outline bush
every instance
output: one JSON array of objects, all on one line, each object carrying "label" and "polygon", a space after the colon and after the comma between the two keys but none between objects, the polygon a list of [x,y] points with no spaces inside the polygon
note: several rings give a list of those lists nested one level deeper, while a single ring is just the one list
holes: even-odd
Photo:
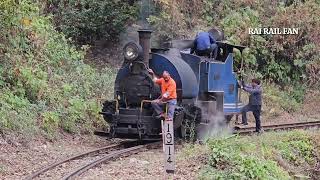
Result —
[{"label": "bush", "polygon": [[[319,79],[320,65],[319,46],[316,45],[320,43],[320,21],[318,17],[320,16],[320,2],[315,0],[303,1],[270,1],[260,2],[252,0],[244,0],[236,1],[228,0],[224,1],[218,0],[191,1],[179,0],[174,4],[170,3],[166,0],[161,0],[156,3],[158,10],[155,15],[150,17],[149,20],[165,39],[181,37],[189,38],[193,38],[197,31],[202,30],[207,30],[213,27],[218,27],[223,30],[228,41],[235,44],[240,44],[249,47],[244,54],[245,67],[246,71],[252,71],[259,72],[258,75],[265,79],[282,85],[286,85],[298,82],[308,82],[309,86],[319,87],[320,83]],[[280,27],[299,28],[299,35],[251,35],[247,32],[249,28],[259,28],[262,27]],[[236,55],[235,67],[240,67],[240,61],[239,54]],[[192,18],[188,17],[192,14]],[[187,8],[192,6],[192,9]]]},{"label": "bush", "polygon": [[274,84],[265,84],[263,90],[264,88],[264,101],[266,105],[266,107],[270,107],[274,108],[278,110],[283,110],[287,112],[294,112],[298,110],[301,106],[302,105],[305,93],[306,87],[305,85],[295,86],[286,86],[286,88],[282,88]]},{"label": "bush", "polygon": [[[233,139],[227,139],[223,138],[221,139],[213,140],[209,141],[209,146],[211,149],[210,155],[209,164],[212,168],[208,167],[202,171],[201,178],[199,179],[259,179],[257,178],[266,179],[289,179],[288,174],[279,167],[277,165],[274,161],[267,159],[263,157],[256,156],[252,154],[255,150],[255,144],[251,143],[246,140],[243,141],[237,138]],[[247,153],[241,153],[243,152],[249,152]]]},{"label": "bush", "polygon": [[113,91],[113,86],[114,72],[108,68],[105,69],[100,72],[83,63],[84,51],[79,51],[73,46],[69,42],[62,33],[57,32],[52,24],[52,20],[50,16],[44,16],[38,4],[30,0],[17,1],[10,0],[0,3],[0,21],[1,25],[0,34],[1,39],[0,44],[0,74],[1,106],[0,112],[1,116],[0,127],[1,131],[5,131],[12,130],[23,133],[27,131],[31,133],[43,132],[52,138],[59,128],[75,133],[84,132],[92,132],[94,126],[100,126],[105,123],[98,114],[100,104],[102,99],[110,98]]},{"label": "bush", "polygon": [[[236,136],[226,138],[226,137],[208,140],[208,146],[210,150],[208,166],[201,171],[199,175],[199,179],[289,179],[298,173],[303,172],[301,169],[307,170],[314,165],[317,153],[313,148],[317,146],[312,140],[311,134],[304,131],[293,131],[289,132],[267,133],[261,136],[240,137]],[[311,175],[309,171],[304,171],[304,175],[308,176]]]},{"label": "bush", "polygon": [[53,0],[48,2],[47,6],[48,11],[54,15],[55,24],[59,30],[61,30],[66,36],[71,38],[81,44],[90,44],[97,40],[103,39],[108,40],[112,39],[113,40],[117,39],[119,33],[123,31],[127,22],[135,20],[137,16],[138,9],[136,6],[132,5],[125,1],[109,0],[110,1],[102,0],[84,0],[80,1],[76,0],[66,1],[57,0]]},{"label": "bush", "polygon": [[[311,73],[307,74],[307,65],[320,63],[318,54],[319,48],[314,45],[319,43],[319,36],[320,22],[318,18],[320,14],[311,12],[320,12],[320,5],[314,1],[289,3],[285,4],[281,2],[266,2],[262,4],[252,1],[240,1],[239,4],[235,4],[232,12],[223,17],[218,25],[223,27],[228,38],[233,43],[246,45],[250,50],[246,52],[252,56],[246,56],[245,60],[247,68],[260,72],[264,78],[282,84],[290,84],[298,82],[304,82],[311,78]],[[258,28],[260,27],[281,27],[299,28],[299,35],[249,35],[248,28]],[[310,23],[315,24],[312,29],[309,25]],[[309,81],[315,82],[314,79]]]},{"label": "bush", "polygon": [[155,6],[154,11],[150,17],[148,18],[148,22],[152,25],[155,30],[155,36],[159,37],[159,41],[167,41],[171,39],[178,38],[189,38],[194,37],[190,35],[195,35],[195,32],[190,33],[191,30],[197,29],[201,29],[203,26],[203,21],[201,18],[197,18],[202,14],[201,10],[203,7],[202,1],[193,0],[189,1],[181,0],[177,0],[174,4],[169,0],[159,0],[155,2]]},{"label": "bush", "polygon": [[37,130],[37,107],[33,104],[30,103],[27,99],[13,94],[10,90],[11,89],[1,89],[0,102],[0,132],[4,133],[5,132],[11,130],[29,136],[29,135],[33,135]]}]

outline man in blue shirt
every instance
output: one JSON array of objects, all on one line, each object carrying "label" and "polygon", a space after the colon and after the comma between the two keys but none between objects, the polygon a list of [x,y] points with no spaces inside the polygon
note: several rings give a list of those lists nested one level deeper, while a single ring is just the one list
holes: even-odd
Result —
[{"label": "man in blue shirt", "polygon": [[210,33],[206,32],[199,32],[194,41],[194,45],[191,49],[191,52],[189,53],[193,54],[194,52],[199,56],[208,56],[209,58],[212,57],[215,59],[216,59],[218,51],[218,47],[214,38]]},{"label": "man in blue shirt", "polygon": [[260,80],[256,79],[252,79],[251,85],[244,84],[244,82],[241,82],[242,86],[241,87],[242,89],[250,94],[249,99],[249,104],[242,108],[242,123],[243,125],[247,125],[247,117],[246,113],[250,111],[252,111],[256,121],[256,132],[260,133],[261,131],[261,124],[260,117],[262,101],[262,89],[260,84]]}]

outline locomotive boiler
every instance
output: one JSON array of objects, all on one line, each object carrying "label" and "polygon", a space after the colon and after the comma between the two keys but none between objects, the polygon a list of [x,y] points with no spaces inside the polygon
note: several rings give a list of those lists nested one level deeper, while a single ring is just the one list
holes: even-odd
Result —
[{"label": "locomotive boiler", "polygon": [[[241,52],[244,47],[240,46],[236,46],[220,41],[218,41],[219,53],[217,58],[213,59],[190,54],[188,49],[193,45],[192,40],[180,40],[170,41],[160,48],[150,48],[150,40],[152,31],[146,30],[139,30],[139,44],[135,42],[130,42],[125,45],[123,50],[124,56],[124,62],[117,74],[114,86],[114,100],[104,102],[102,111],[101,113],[110,126],[110,136],[115,137],[136,138],[145,139],[158,137],[161,131],[161,122],[155,117],[153,108],[151,107],[150,100],[157,99],[160,94],[160,87],[152,81],[152,78],[148,72],[148,68],[152,69],[156,75],[161,75],[164,71],[168,71],[177,84],[177,105],[175,109],[174,121],[174,128],[178,135],[185,137],[191,137],[193,132],[199,134],[214,120],[215,115],[222,114],[227,122],[233,115],[239,113],[243,106],[238,97],[238,87],[236,75],[233,71],[233,49],[238,48]],[[218,40],[222,40],[222,37],[217,30],[213,35]]]}]

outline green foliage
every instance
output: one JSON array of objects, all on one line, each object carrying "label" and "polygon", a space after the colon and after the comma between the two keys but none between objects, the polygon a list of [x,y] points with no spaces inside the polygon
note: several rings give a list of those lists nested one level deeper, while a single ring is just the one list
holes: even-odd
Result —
[{"label": "green foliage", "polygon": [[58,128],[59,123],[60,125],[60,118],[58,113],[57,112],[53,112],[47,111],[42,113],[43,119],[42,125],[43,129],[51,135],[51,134],[55,134],[54,133]]},{"label": "green foliage", "polygon": [[98,114],[101,100],[111,97],[114,76],[114,72],[108,68],[105,69],[100,72],[83,63],[84,52],[76,50],[69,42],[62,33],[57,32],[52,24],[51,18],[47,16],[43,16],[38,4],[30,0],[25,0],[18,2],[11,0],[0,3],[0,26],[1,24],[0,35],[1,39],[0,44],[0,70],[1,76],[0,80],[1,102],[0,112],[1,116],[0,121],[0,131],[12,130],[23,133],[27,132],[31,134],[42,132],[52,138],[59,128],[75,133],[82,132],[92,132],[94,126],[101,126],[105,123]]},{"label": "green foliage", "polygon": [[82,0],[80,1],[76,0],[66,1],[56,0],[52,0],[47,4],[49,12],[54,14],[54,18],[56,26],[65,34],[78,42],[83,44],[92,43],[96,40],[105,39],[116,39],[120,32],[122,32],[127,22],[135,19],[137,15],[138,10],[136,6],[130,5],[125,1],[112,0],[107,1],[103,0]]},{"label": "green foliage", "polygon": [[22,133],[26,135],[32,135],[36,130],[36,123],[37,117],[35,113],[33,112],[36,112],[36,107],[32,104],[26,99],[25,98],[14,95],[9,89],[1,89],[0,102],[0,131],[13,130]]},{"label": "green foliage", "polygon": [[170,0],[156,0],[155,3],[155,9],[151,16],[149,16],[148,21],[156,31],[154,31],[154,37],[159,37],[159,42],[166,41],[176,38],[190,38],[194,32],[190,33],[191,30],[200,29],[202,28],[203,20],[197,17],[201,16],[203,7],[201,1],[195,0],[188,1],[184,0],[176,0],[173,2]]},{"label": "green foliage", "polygon": [[[291,179],[290,176],[300,172],[301,168],[307,168],[315,164],[315,158],[316,153],[314,149],[315,146],[312,141],[312,136],[303,131],[293,131],[289,132],[267,133],[261,136],[240,137],[236,136],[225,138],[212,139],[208,141],[209,155],[208,165],[200,172],[199,177],[201,179]],[[300,170],[296,172],[291,172],[291,169],[284,169],[284,163],[296,167]],[[284,160],[279,164],[279,158]]]},{"label": "green foliage", "polygon": [[[176,0],[175,3],[170,3],[166,0],[161,0],[156,3],[159,7],[159,13],[149,18],[150,21],[161,35],[171,38],[182,37],[193,38],[195,33],[200,30],[207,30],[213,27],[217,27],[223,30],[228,41],[235,44],[247,45],[248,49],[244,52],[245,72],[260,72],[256,74],[260,78],[283,85],[305,82],[310,86],[318,87],[320,84],[320,79],[318,74],[320,70],[320,57],[319,55],[320,47],[316,45],[320,43],[320,6],[319,2],[314,0],[304,1],[297,0],[289,1],[265,1],[243,0],[236,1],[230,0],[223,1],[219,0],[190,1],[180,0]],[[270,28],[268,27],[289,28],[299,28],[298,35],[249,35],[249,28]],[[235,60],[235,68],[240,67],[241,57],[237,54]],[[186,7],[193,7],[192,11]],[[193,18],[188,18],[191,13]]]},{"label": "green foliage", "polygon": [[297,131],[294,133],[290,132],[286,134],[282,137],[283,141],[280,141],[274,142],[273,146],[277,148],[284,159],[286,159],[292,164],[299,165],[303,165],[303,163],[314,163],[314,158],[313,160],[314,155],[313,148],[312,139],[306,134],[302,132]]},{"label": "green foliage", "polygon": [[[249,47],[248,53],[254,56],[245,57],[246,67],[250,69],[261,72],[262,76],[277,83],[288,84],[305,81],[308,79],[314,83],[316,83],[311,73],[307,73],[306,67],[309,64],[319,63],[319,49],[313,45],[319,42],[319,33],[320,25],[319,14],[309,12],[320,12],[320,5],[313,1],[289,3],[284,4],[280,1],[276,2],[268,2],[262,3],[251,1],[240,1],[232,5],[233,7],[230,13],[223,17],[218,25],[222,27],[230,41],[237,44],[243,44]],[[277,27],[281,28],[286,27],[295,28],[299,28],[299,35],[251,35],[247,32],[249,28],[260,28],[263,27]],[[314,28],[319,30],[316,33],[314,29],[307,28],[312,21],[315,25]]]},{"label": "green foliage", "polygon": [[284,89],[282,89],[274,84],[265,84],[264,89],[264,99],[266,106],[275,108],[279,110],[282,109],[285,111],[289,112],[293,112],[299,109],[300,108],[304,98],[306,87],[307,86],[303,85],[288,86]]},{"label": "green foliage", "polygon": [[4,173],[6,171],[6,167],[2,164],[0,164],[0,173]]},{"label": "green foliage", "polygon": [[[212,140],[209,141],[209,146],[211,150],[210,154],[209,165],[202,173],[200,179],[245,179],[243,178],[251,179],[255,179],[259,178],[264,179],[289,179],[287,173],[273,161],[263,158],[258,157],[253,154],[256,149],[256,145],[247,140],[243,140],[237,137],[233,137],[228,139],[224,138]],[[215,169],[209,168],[211,167]]]},{"label": "green foliage", "polygon": [[202,155],[206,156],[206,155],[208,152],[208,148],[204,148],[202,145],[190,143],[185,143],[181,153],[178,154],[178,159],[188,159],[188,160],[196,158]]}]

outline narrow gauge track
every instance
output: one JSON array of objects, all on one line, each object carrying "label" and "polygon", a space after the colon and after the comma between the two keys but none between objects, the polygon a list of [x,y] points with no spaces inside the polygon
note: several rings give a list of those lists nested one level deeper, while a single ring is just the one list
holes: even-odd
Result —
[{"label": "narrow gauge track", "polygon": [[74,178],[80,175],[86,171],[102,163],[112,159],[120,156],[124,156],[134,154],[139,152],[148,147],[160,145],[162,143],[156,142],[154,143],[153,143],[142,145],[135,146],[117,151],[112,152],[104,156],[103,157],[89,163],[77,169],[63,178],[61,179],[66,180],[76,179]]},{"label": "narrow gauge track", "polygon": [[139,149],[140,150],[148,146],[148,144],[144,145],[138,145],[140,141],[125,141],[125,142],[103,147],[96,149],[80,154],[71,157],[51,164],[35,172],[26,178],[25,180],[30,180],[35,178],[63,164],[68,162],[86,157],[93,154],[97,154],[97,156],[103,154],[102,158],[93,161],[86,165],[79,168],[75,171],[64,177],[63,179],[69,179],[76,176],[97,165],[111,159],[119,156],[126,153],[132,152],[133,153],[137,153]]},{"label": "narrow gauge track", "polygon": [[[302,122],[290,123],[278,124],[266,125],[262,126],[262,129],[265,131],[272,131],[281,130],[298,129],[302,129],[315,128],[319,128],[320,126],[320,121],[312,121],[308,122]],[[255,132],[255,127],[235,126],[234,129],[233,133],[238,134],[249,134]]]}]

